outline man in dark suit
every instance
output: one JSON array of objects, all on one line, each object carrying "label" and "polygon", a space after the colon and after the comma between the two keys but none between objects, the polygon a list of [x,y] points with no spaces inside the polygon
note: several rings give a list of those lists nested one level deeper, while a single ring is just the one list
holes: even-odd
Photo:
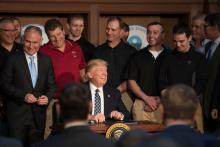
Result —
[{"label": "man in dark suit", "polygon": [[[178,146],[185,147],[196,147],[213,146],[217,145],[218,142],[216,138],[209,136],[202,135],[197,132],[191,127],[193,123],[193,118],[195,115],[196,110],[199,104],[199,100],[194,90],[188,86],[182,84],[178,84],[167,88],[162,95],[161,101],[162,101],[163,110],[164,122],[166,126],[165,130],[161,133],[155,136],[155,137],[151,139],[154,140],[158,142],[161,140],[166,141],[166,140],[170,142],[168,143],[172,143],[172,142]],[[145,140],[145,144],[148,144],[147,140]],[[166,146],[165,142],[163,146]]]},{"label": "man in dark suit", "polygon": [[108,143],[103,136],[100,136],[91,131],[87,125],[87,120],[90,109],[91,99],[91,95],[89,90],[87,86],[80,84],[70,84],[64,88],[59,99],[59,101],[61,116],[63,119],[65,124],[65,128],[63,132],[61,134],[50,137],[46,140],[38,144],[36,144],[36,147],[74,147],[72,146],[79,147],[86,147],[90,146],[97,147],[111,147],[111,144]]},{"label": "man in dark suit", "polygon": [[[212,13],[214,14],[209,14],[205,19],[205,33],[207,38],[211,40],[206,46],[205,49],[205,53],[208,64],[207,70],[208,72],[208,77],[209,77],[207,82],[205,92],[204,90],[203,104],[205,115],[205,125],[206,131],[215,131],[216,128],[215,128],[215,124],[217,125],[216,127],[220,128],[220,117],[219,113],[220,109],[220,97],[219,90],[220,84],[219,86],[220,72],[220,22],[220,13]],[[215,120],[219,121],[216,123]]]},{"label": "man in dark suit", "polygon": [[91,119],[96,121],[97,122],[101,122],[105,121],[106,118],[112,118],[118,120],[128,120],[129,118],[129,113],[125,106],[124,105],[121,99],[121,95],[119,91],[115,88],[110,87],[106,84],[107,80],[108,73],[107,72],[107,64],[108,63],[103,60],[99,59],[94,59],[89,61],[86,67],[86,75],[89,81],[89,85],[92,96],[92,114],[90,118]]},{"label": "man in dark suit", "polygon": [[[10,54],[17,52],[22,50],[22,45],[18,43],[15,42],[15,35],[17,30],[16,29],[13,23],[13,21],[11,17],[4,17],[0,19],[0,70],[1,68],[0,73],[1,75],[8,57],[10,56]],[[7,124],[5,112],[6,110],[5,105],[3,100],[5,95],[4,91],[1,88],[0,91],[0,134],[3,136],[7,136],[8,134]]]},{"label": "man in dark suit", "polygon": [[3,147],[22,147],[21,141],[20,143],[18,140],[17,140],[4,137],[1,137],[0,135],[0,146]]},{"label": "man in dark suit", "polygon": [[54,76],[53,67],[50,58],[38,52],[41,44],[42,38],[42,34],[41,30],[37,27],[33,26],[29,26],[24,33],[24,43],[23,52],[19,52],[14,54],[9,57],[2,75],[3,82],[2,85],[3,90],[7,93],[6,102],[6,108],[7,117],[9,125],[9,135],[22,141],[24,145],[28,146],[43,139],[44,135],[45,124],[46,114],[46,109],[49,102],[55,90],[55,80]]}]

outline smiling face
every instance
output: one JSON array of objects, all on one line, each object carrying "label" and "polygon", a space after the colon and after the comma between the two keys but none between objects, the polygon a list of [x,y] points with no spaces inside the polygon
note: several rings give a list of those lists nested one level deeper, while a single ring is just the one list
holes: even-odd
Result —
[{"label": "smiling face", "polygon": [[96,65],[89,70],[91,71],[88,71],[87,75],[92,83],[97,87],[101,87],[105,85],[107,81],[107,69],[106,65],[100,64],[98,64]]},{"label": "smiling face", "polygon": [[26,53],[31,56],[35,54],[39,49],[41,45],[42,41],[42,38],[40,33],[35,30],[31,30],[27,32],[24,35],[24,49],[25,53]]},{"label": "smiling face", "polygon": [[154,46],[161,45],[162,41],[164,37],[163,29],[162,26],[158,25],[150,25],[149,27],[148,25],[147,32],[147,40],[149,44],[149,45]]},{"label": "smiling face", "polygon": [[120,41],[121,34],[121,30],[119,22],[120,21],[114,20],[112,21],[111,21],[107,24],[106,29],[106,36],[108,41],[111,42],[116,42]]},{"label": "smiling face", "polygon": [[81,35],[83,31],[84,27],[84,23],[83,19],[79,19],[75,18],[76,19],[72,19],[70,23],[70,24],[67,25],[67,27],[68,27],[70,32],[73,37],[81,37]]},{"label": "smiling face", "polygon": [[16,29],[13,23],[11,22],[7,22],[0,25],[0,40],[2,43],[9,44],[13,44],[15,40]]},{"label": "smiling face", "polygon": [[204,20],[200,19],[194,19],[196,20],[192,20],[192,37],[196,40],[201,40],[205,37],[204,26],[205,23]]},{"label": "smiling face", "polygon": [[59,49],[60,48],[64,48],[65,46],[65,34],[64,30],[63,30],[59,27],[56,28],[56,29],[52,31],[48,31],[48,37],[51,43],[54,47]]},{"label": "smiling face", "polygon": [[181,33],[183,34],[174,34],[174,38],[173,39],[174,43],[174,47],[180,52],[185,52],[189,51],[190,47],[190,42],[192,38],[192,36],[187,37],[185,33]]}]

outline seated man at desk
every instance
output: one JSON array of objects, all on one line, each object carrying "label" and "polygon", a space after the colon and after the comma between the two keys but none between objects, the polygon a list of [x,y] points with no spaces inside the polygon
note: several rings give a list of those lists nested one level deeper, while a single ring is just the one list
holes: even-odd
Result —
[{"label": "seated man at desk", "polygon": [[89,105],[91,101],[89,89],[84,85],[80,84],[70,84],[65,87],[62,91],[61,95],[59,98],[59,109],[64,122],[64,129],[61,133],[54,136],[52,136],[32,147],[74,147],[72,146],[79,147],[86,147],[90,146],[99,147],[113,147],[104,137],[95,133],[90,130],[87,124],[87,119],[89,112]]},{"label": "seated man at desk", "polygon": [[124,105],[121,99],[121,95],[119,91],[118,90],[111,87],[106,84],[107,80],[107,62],[103,60],[99,59],[94,59],[89,61],[86,67],[86,75],[89,81],[88,83],[87,83],[90,89],[92,98],[92,113],[88,119],[93,120],[99,123],[104,121],[109,118],[111,119],[120,120],[128,120],[129,118],[129,113],[125,106]]}]

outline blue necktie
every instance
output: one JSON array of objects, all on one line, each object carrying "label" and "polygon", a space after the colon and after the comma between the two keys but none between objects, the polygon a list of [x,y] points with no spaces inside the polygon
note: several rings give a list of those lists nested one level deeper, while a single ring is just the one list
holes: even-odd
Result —
[{"label": "blue necktie", "polygon": [[206,59],[209,60],[211,59],[211,48],[209,48],[206,54]]},{"label": "blue necktie", "polygon": [[206,59],[209,60],[212,58],[212,52],[214,45],[215,47],[215,42],[213,41],[208,49],[207,53],[206,54]]},{"label": "blue necktie", "polygon": [[95,105],[94,112],[95,116],[97,113],[101,113],[101,98],[99,94],[99,89],[96,89],[95,92]]},{"label": "blue necktie", "polygon": [[29,66],[29,70],[31,75],[32,84],[34,88],[36,85],[37,77],[37,73],[36,66],[34,60],[35,57],[34,56],[30,56],[29,59],[31,60],[28,66]]}]

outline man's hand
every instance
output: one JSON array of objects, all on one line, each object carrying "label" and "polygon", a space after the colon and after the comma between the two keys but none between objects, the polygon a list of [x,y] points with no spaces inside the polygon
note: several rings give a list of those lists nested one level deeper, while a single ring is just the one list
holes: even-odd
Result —
[{"label": "man's hand", "polygon": [[116,111],[112,111],[110,114],[110,118],[113,118],[117,120],[123,120],[124,119],[124,115],[120,112]]},{"label": "man's hand", "polygon": [[218,109],[212,109],[211,113],[212,119],[217,119],[218,117]]},{"label": "man's hand", "polygon": [[27,103],[33,103],[37,102],[37,99],[33,94],[29,94],[29,93],[25,95],[24,101]]},{"label": "man's hand", "polygon": [[89,118],[89,120],[92,120],[96,122],[97,123],[101,123],[105,121],[105,116],[103,115],[105,114],[99,113],[95,115],[90,115]]},{"label": "man's hand", "polygon": [[48,103],[48,97],[44,95],[42,95],[42,97],[41,95],[37,101],[37,104],[40,105],[47,105]]},{"label": "man's hand", "polygon": [[144,98],[144,101],[146,105],[150,107],[151,111],[153,111],[158,107],[159,103],[158,101],[159,97],[149,96],[148,96]]}]

